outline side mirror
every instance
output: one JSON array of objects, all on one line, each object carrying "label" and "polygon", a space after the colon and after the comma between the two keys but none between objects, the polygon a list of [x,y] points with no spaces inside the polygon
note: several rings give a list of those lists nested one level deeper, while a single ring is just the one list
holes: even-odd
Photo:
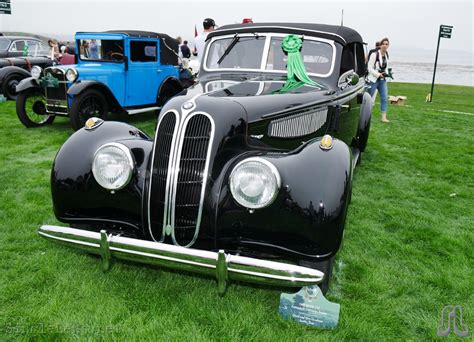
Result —
[{"label": "side mirror", "polygon": [[341,75],[339,78],[338,83],[338,88],[342,90],[349,86],[353,86],[357,84],[358,84],[360,78],[359,77],[357,73],[356,74],[354,70],[349,70]]},{"label": "side mirror", "polygon": [[352,86],[357,85],[360,79],[358,74],[354,72],[351,78],[351,81],[350,82]]}]

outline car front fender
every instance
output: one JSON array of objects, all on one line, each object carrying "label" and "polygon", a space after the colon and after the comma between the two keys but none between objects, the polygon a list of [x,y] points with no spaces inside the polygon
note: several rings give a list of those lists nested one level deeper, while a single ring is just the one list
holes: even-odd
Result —
[{"label": "car front fender", "polygon": [[[136,128],[127,124],[119,122],[104,122],[97,127],[89,130],[83,128],[74,133],[62,146],[56,156],[53,166],[51,178],[51,186],[54,211],[57,218],[63,222],[85,224],[96,226],[103,225],[123,227],[138,231],[141,224],[141,205],[144,179],[147,175],[146,169],[151,152],[153,143],[151,139]],[[100,146],[110,142],[121,143],[129,149],[134,159],[135,169],[131,180],[123,189],[115,191],[106,190],[97,183],[92,172],[92,165],[95,153]]]},{"label": "car front fender", "polygon": [[28,77],[20,81],[20,82],[16,87],[17,94],[28,89],[33,88],[40,88],[40,87],[37,82],[37,80],[32,77]]},{"label": "car front fender", "polygon": [[238,237],[238,244],[245,244],[254,248],[261,246],[292,255],[318,259],[329,258],[337,252],[341,242],[351,189],[352,169],[352,155],[349,147],[342,141],[334,139],[332,150],[322,150],[319,145],[320,138],[307,143],[292,153],[256,155],[270,162],[277,168],[281,178],[281,186],[274,202],[266,208],[250,210],[237,204],[230,191],[229,176],[235,164],[249,156],[237,158],[228,169],[222,181],[216,208],[215,206],[217,238],[225,240],[231,237]]}]

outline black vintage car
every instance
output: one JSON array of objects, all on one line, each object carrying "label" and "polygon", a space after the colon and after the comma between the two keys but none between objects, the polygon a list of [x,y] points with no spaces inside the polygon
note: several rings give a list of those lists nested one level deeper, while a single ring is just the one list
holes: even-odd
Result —
[{"label": "black vintage car", "polygon": [[49,47],[41,40],[37,38],[24,36],[0,36],[0,94],[3,94],[7,99],[14,100],[17,96],[15,88],[18,83],[23,79],[30,76],[32,66],[37,65],[43,68],[52,65],[52,61],[49,57]]},{"label": "black vintage car", "polygon": [[365,92],[363,43],[360,34],[347,27],[310,24],[280,23],[225,25],[208,35],[197,84],[171,99],[161,110],[154,139],[128,124],[89,119],[85,127],[72,135],[59,151],[54,162],[51,181],[54,210],[58,219],[72,227],[42,226],[38,231],[43,237],[101,255],[104,269],[108,268],[113,257],[213,275],[217,277],[220,292],[225,291],[226,281],[231,279],[283,286],[301,286],[319,283],[325,292],[328,287],[333,261],[342,241],[347,210],[351,197],[353,171],[367,144],[371,115],[371,99]]}]

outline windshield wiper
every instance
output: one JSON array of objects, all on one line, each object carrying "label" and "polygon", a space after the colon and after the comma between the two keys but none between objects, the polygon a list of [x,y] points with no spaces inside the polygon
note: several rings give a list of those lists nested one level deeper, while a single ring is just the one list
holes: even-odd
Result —
[{"label": "windshield wiper", "polygon": [[224,59],[229,53],[237,43],[240,39],[240,36],[237,34],[235,34],[233,39],[230,44],[226,49],[223,54],[218,61],[217,63],[219,66]]}]

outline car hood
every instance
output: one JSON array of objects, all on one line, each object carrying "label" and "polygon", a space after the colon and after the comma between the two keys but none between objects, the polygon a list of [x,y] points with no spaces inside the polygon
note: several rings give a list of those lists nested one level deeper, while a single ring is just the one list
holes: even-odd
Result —
[{"label": "car hood", "polygon": [[280,76],[269,77],[267,76],[260,76],[243,80],[229,78],[223,79],[210,79],[202,80],[192,88],[188,89],[186,93],[191,97],[197,96],[201,97],[227,99],[238,103],[246,110],[249,122],[260,120],[263,116],[286,111],[302,106],[330,101],[333,97],[334,92],[324,85],[306,85],[302,83],[296,84],[287,84],[286,77]]}]

